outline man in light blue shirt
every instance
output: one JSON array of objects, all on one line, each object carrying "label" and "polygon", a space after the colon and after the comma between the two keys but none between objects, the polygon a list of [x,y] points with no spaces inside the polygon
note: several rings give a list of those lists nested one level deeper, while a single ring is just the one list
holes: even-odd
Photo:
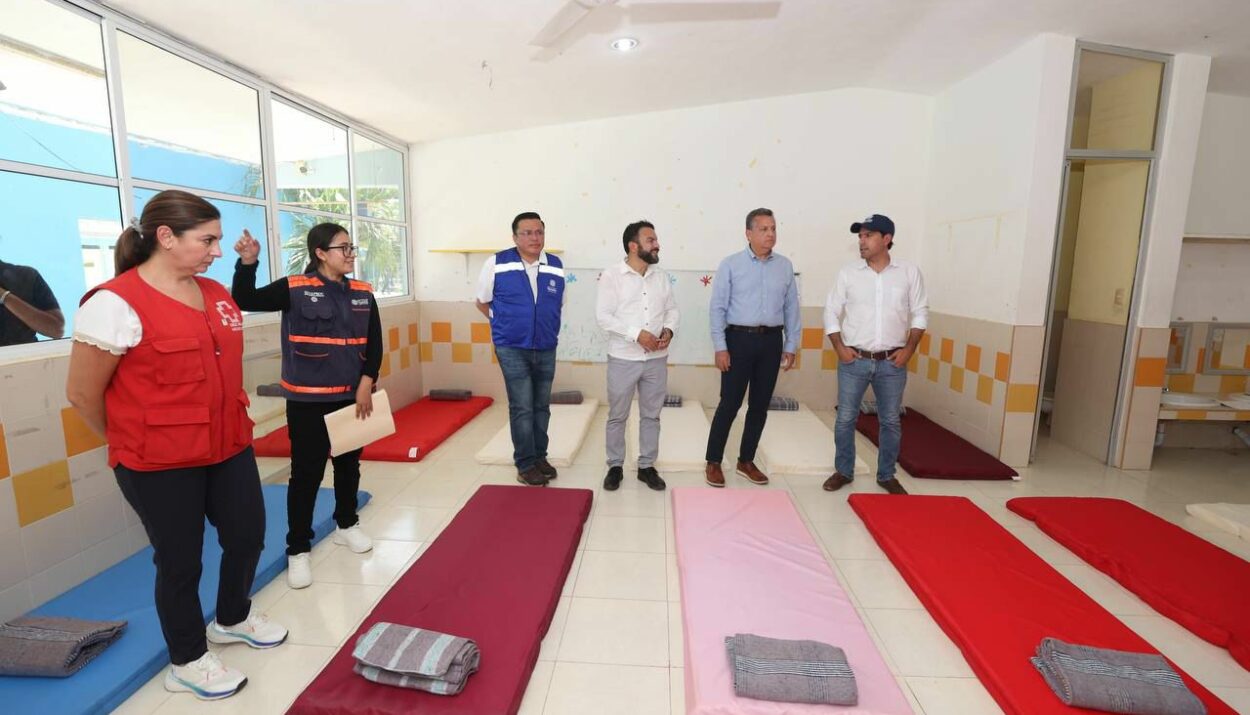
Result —
[{"label": "man in light blue shirt", "polygon": [[801,329],[798,293],[792,262],[772,250],[777,240],[775,219],[772,210],[761,208],[750,211],[746,219],[747,248],[725,258],[721,263],[714,279],[710,310],[711,335],[715,351],[716,366],[722,372],[720,401],[713,419],[707,445],[705,479],[710,486],[724,487],[724,477],[721,463],[727,439],[737,413],[749,389],[748,407],[736,468],[737,473],[755,484],[766,485],[769,479],[754,464],[755,453],[767,418],[767,411],[780,369],[788,370],[793,367]]}]

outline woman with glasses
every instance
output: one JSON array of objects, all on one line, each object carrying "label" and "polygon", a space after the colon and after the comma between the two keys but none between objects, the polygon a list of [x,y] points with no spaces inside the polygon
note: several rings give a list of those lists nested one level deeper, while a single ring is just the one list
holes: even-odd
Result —
[{"label": "woman with glasses", "polygon": [[[291,588],[305,588],[312,583],[310,555],[314,506],[330,447],[324,415],[354,404],[358,418],[367,418],[372,411],[372,394],[383,356],[381,322],[370,284],[346,277],[355,270],[356,250],[347,231],[335,223],[321,223],[309,231],[307,238],[309,263],[303,275],[283,277],[258,290],[255,285],[260,244],[247,233],[234,245],[239,256],[232,283],[232,297],[244,311],[282,311],[282,390],[287,401],[286,412],[291,449],[291,472],[288,492],[287,579]],[[360,449],[333,458],[336,524],[333,541],[359,554],[371,550],[373,541],[359,526],[357,507]]]}]

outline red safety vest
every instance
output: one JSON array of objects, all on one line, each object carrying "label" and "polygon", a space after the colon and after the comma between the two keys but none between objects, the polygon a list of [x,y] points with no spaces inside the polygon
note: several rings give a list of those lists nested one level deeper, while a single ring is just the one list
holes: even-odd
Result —
[{"label": "red safety vest", "polygon": [[83,302],[101,288],[116,293],[137,313],[142,325],[142,340],[121,358],[105,393],[109,466],[123,465],[139,472],[203,466],[218,463],[238,454],[251,444],[253,423],[247,416],[248,397],[242,386],[243,325],[241,313],[224,286],[212,280],[196,277],[205,300],[205,311],[198,311],[149,286],[134,268],[86,293]]}]

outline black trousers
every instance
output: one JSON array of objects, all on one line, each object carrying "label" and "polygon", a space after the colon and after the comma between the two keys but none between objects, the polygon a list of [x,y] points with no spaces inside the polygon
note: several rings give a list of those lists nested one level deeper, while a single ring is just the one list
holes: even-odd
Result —
[{"label": "black trousers", "polygon": [[222,553],[217,600],[217,622],[231,626],[246,619],[251,609],[250,594],[264,539],[265,515],[260,480],[252,447],[216,465],[150,472],[135,471],[119,464],[114,471],[122,494],[139,517],[153,547],[156,570],[155,604],[172,663],[180,666],[200,658],[207,650],[203,612],[198,592],[201,574],[205,518],[215,526]]},{"label": "black trousers", "polygon": [[781,332],[767,333],[749,333],[730,330],[726,332],[727,349],[730,354],[730,370],[721,374],[720,400],[711,425],[706,452],[706,461],[716,463],[722,461],[727,440],[735,418],[749,389],[748,405],[738,459],[742,461],[753,461],[767,417],[767,411],[778,377],[783,349],[783,337]]},{"label": "black trousers", "polygon": [[[292,455],[287,504],[288,514],[287,555],[295,555],[310,551],[313,536],[312,521],[317,494],[323,478],[330,449],[329,436],[323,419],[325,415],[346,406],[355,404],[354,400],[330,402],[307,402],[288,400],[286,412]],[[333,458],[335,503],[334,519],[340,528],[345,529],[357,524],[357,495],[360,479],[360,457],[362,450],[356,450]]]}]

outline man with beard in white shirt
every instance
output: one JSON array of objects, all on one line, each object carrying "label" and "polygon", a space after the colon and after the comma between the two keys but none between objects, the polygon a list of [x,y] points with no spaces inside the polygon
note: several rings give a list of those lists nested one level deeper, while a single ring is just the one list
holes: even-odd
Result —
[{"label": "man with beard in white shirt", "polygon": [[666,485],[654,467],[659,448],[660,416],[667,390],[667,349],[677,327],[679,315],[669,275],[658,266],[660,245],[653,224],[647,221],[638,221],[627,226],[623,234],[624,260],[604,270],[599,277],[596,311],[597,324],[609,334],[607,378],[609,413],[606,427],[607,473],[603,486],[608,491],[617,490],[623,478],[626,425],[634,395],[639,395],[640,436],[637,478],[653,490],[664,490]]}]

